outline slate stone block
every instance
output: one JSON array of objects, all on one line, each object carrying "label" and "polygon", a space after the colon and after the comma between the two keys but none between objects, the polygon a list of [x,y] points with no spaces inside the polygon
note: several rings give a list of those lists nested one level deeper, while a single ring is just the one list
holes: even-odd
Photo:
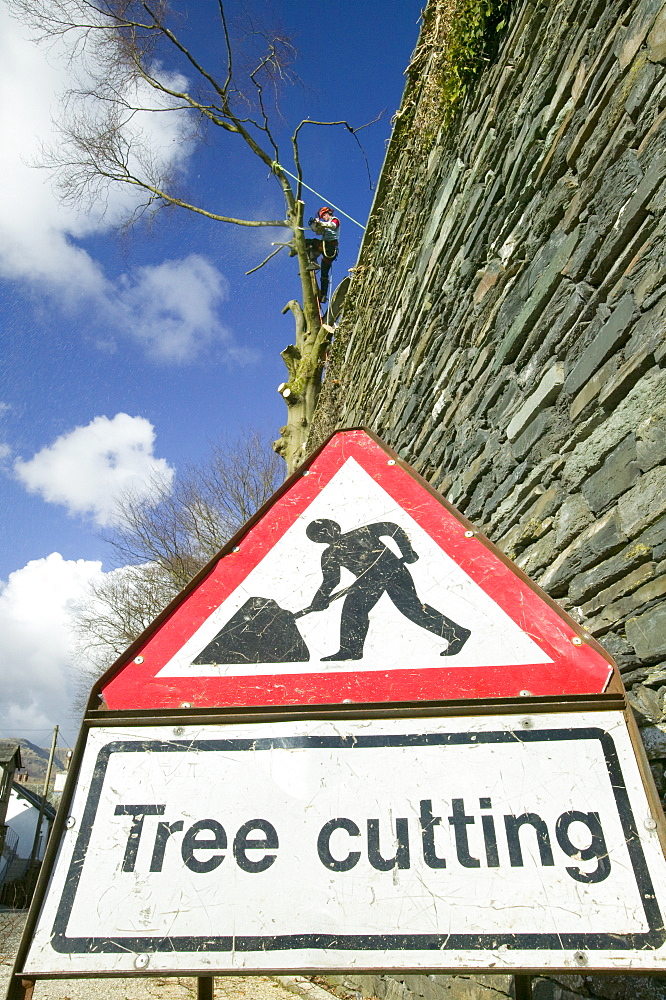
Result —
[{"label": "slate stone block", "polygon": [[561,507],[555,519],[555,529],[558,548],[562,550],[572,542],[594,519],[587,501],[581,494],[576,493],[565,496]]},{"label": "slate stone block", "polygon": [[521,394],[521,389],[513,377],[504,383],[501,396],[492,407],[488,410],[488,419],[491,425],[502,427],[506,419],[505,415],[512,405],[514,401],[520,398]]},{"label": "slate stone block", "polygon": [[662,602],[639,615],[628,619],[625,626],[627,637],[634,647],[638,656],[644,660],[666,655],[666,603]]},{"label": "slate stone block", "polygon": [[483,515],[485,519],[510,492],[517,483],[521,481],[528,467],[527,463],[523,463],[515,468],[509,475],[503,478],[499,485],[488,498],[483,509]]},{"label": "slate stone block", "polygon": [[[528,506],[534,504],[535,497],[544,492],[544,488],[540,485],[541,481],[553,465],[552,460],[540,463],[536,466],[527,470],[526,474],[519,479],[514,487],[494,512],[493,521],[498,523],[508,516],[512,524]],[[534,515],[542,518],[544,514]]]},{"label": "slate stone block", "polygon": [[[569,598],[574,602],[579,602],[587,600],[601,589],[610,585],[639,565],[654,558],[654,551],[651,545],[643,541],[642,536],[610,558],[602,561],[583,573],[579,574],[572,579],[569,589]],[[617,652],[626,651],[618,648]]]},{"label": "slate stone block", "polygon": [[617,510],[613,510],[587,528],[565,549],[561,552],[541,578],[540,583],[552,596],[561,596],[566,592],[567,584],[574,576],[606,556],[618,551],[628,540],[620,526]]},{"label": "slate stone block", "polygon": [[661,412],[657,412],[637,427],[637,460],[641,470],[646,471],[666,461],[666,405]]},{"label": "slate stone block", "polygon": [[662,713],[661,701],[656,693],[650,689],[638,684],[628,692],[627,696],[629,703],[643,718],[649,722],[657,722],[661,719]]},{"label": "slate stone block", "polygon": [[[558,552],[554,532],[550,530],[529,547],[515,559],[516,564],[529,576],[542,585],[540,574],[546,567],[551,566]],[[553,596],[561,596],[557,594]]]},{"label": "slate stone block", "polygon": [[633,296],[628,292],[621,300],[592,342],[586,347],[580,357],[573,365],[565,380],[564,390],[571,395],[575,394],[594,373],[629,337],[632,321],[637,312]]},{"label": "slate stone block", "polygon": [[636,437],[632,434],[626,437],[606,458],[601,468],[582,483],[581,490],[591,510],[596,513],[604,509],[613,500],[630,489],[640,476],[640,469],[636,460]]},{"label": "slate stone block", "polygon": [[[625,350],[627,361],[643,350],[654,351],[665,341],[664,331],[666,324],[666,298],[662,297],[652,305],[650,299],[646,299],[642,305],[644,312],[635,324]],[[658,276],[654,276],[659,285],[663,297],[666,278],[666,260],[660,267]]]},{"label": "slate stone block", "polygon": [[583,412],[589,403],[595,399],[609,382],[619,367],[620,362],[618,357],[614,355],[586,382],[575,397],[569,409],[569,418],[574,422]]},{"label": "slate stone block", "polygon": [[497,369],[503,364],[514,359],[517,355],[524,341],[561,279],[561,273],[579,238],[579,227],[576,227],[570,234],[556,233],[557,241],[553,238],[550,260],[545,254],[544,268],[529,297],[509,329],[502,339],[493,364],[493,369]]},{"label": "slate stone block", "polygon": [[507,379],[511,377],[510,369],[506,369],[497,375],[490,383],[477,409],[478,417],[483,419],[491,406],[492,408],[505,388]]},{"label": "slate stone block", "polygon": [[578,485],[587,473],[588,469],[598,467],[600,459],[613,449],[628,434],[635,430],[636,426],[666,402],[666,371],[656,368],[650,370],[630,391],[625,399],[590,433],[576,444],[573,451],[567,458],[562,475],[563,484],[570,489]]},{"label": "slate stone block", "polygon": [[658,726],[648,726],[642,730],[641,735],[643,743],[649,761],[666,758],[666,732]]},{"label": "slate stone block", "polygon": [[661,664],[649,669],[644,680],[644,685],[658,690],[666,685],[666,665]]},{"label": "slate stone block", "polygon": [[554,415],[554,409],[550,408],[542,411],[530,422],[523,432],[513,441],[511,446],[514,454],[518,459],[522,459],[530,453],[537,442],[547,433],[551,426]]},{"label": "slate stone block", "polygon": [[666,165],[666,152],[662,152],[650,161],[645,170],[644,175],[634,194],[622,211],[619,222],[625,225],[630,218],[641,211],[645,211],[646,206],[663,182]]},{"label": "slate stone block", "polygon": [[652,549],[654,559],[662,559],[662,554],[658,551],[662,546],[666,544],[666,515],[664,515],[637,537],[635,544],[642,544]]},{"label": "slate stone block", "polygon": [[612,633],[608,633],[603,639],[602,644],[605,650],[614,658],[621,656],[633,653],[633,648],[626,638],[622,635]]},{"label": "slate stone block", "polygon": [[[646,666],[641,666],[629,670],[625,673],[620,667],[622,674],[622,680],[625,686],[625,689],[629,690],[634,684],[642,682],[650,671],[650,668]],[[632,662],[634,665],[639,662],[636,657],[632,657]],[[602,640],[605,645],[605,635]]]},{"label": "slate stone block", "polygon": [[631,490],[622,496],[618,502],[618,513],[622,531],[630,538],[634,537],[658,519],[666,509],[666,466],[658,466],[645,473]]},{"label": "slate stone block", "polygon": [[564,988],[548,979],[540,979],[533,980],[532,993],[533,1000],[580,1000],[580,994]]},{"label": "slate stone block", "polygon": [[[656,80],[660,75],[659,69],[648,62],[634,78],[634,82],[625,102],[625,109],[632,119],[636,120],[646,101],[653,95]],[[660,60],[652,60],[655,62]]]},{"label": "slate stone block", "polygon": [[646,43],[647,55],[651,62],[656,63],[662,63],[666,62],[666,8],[662,8],[658,15],[652,28],[647,37]]},{"label": "slate stone block", "polygon": [[610,586],[600,591],[594,598],[583,605],[582,610],[585,617],[590,616],[626,595],[636,590],[655,576],[656,564],[653,560],[639,566]]},{"label": "slate stone block", "polygon": [[509,423],[507,430],[507,435],[510,440],[514,440],[521,432],[533,416],[541,410],[549,406],[556,399],[564,380],[564,367],[562,363],[556,362],[543,375],[537,387],[527,398]]},{"label": "slate stone block", "polygon": [[612,221],[599,216],[595,214],[589,214],[585,221],[585,233],[572,254],[563,271],[564,275],[576,283],[584,278],[587,274],[591,260],[595,258],[603,243],[605,236],[612,226]]},{"label": "slate stone block", "polygon": [[631,62],[640,48],[653,25],[654,20],[662,5],[662,0],[641,0],[632,11],[632,16],[628,25],[624,30],[619,32],[614,49],[621,67],[624,70]]},{"label": "slate stone block", "polygon": [[[602,633],[611,627],[616,626],[637,614],[642,614],[643,610],[647,610],[647,606],[663,598],[666,593],[666,577],[659,576],[639,588],[632,594],[607,605],[593,619],[588,619],[586,626],[592,634]],[[629,640],[635,645],[634,636],[628,634]]]},{"label": "slate stone block", "polygon": [[613,409],[621,400],[625,398],[628,392],[654,364],[654,357],[650,349],[646,348],[632,355],[627,348],[624,352],[630,354],[628,359],[608,381],[602,388],[599,394],[599,403],[607,409]]}]

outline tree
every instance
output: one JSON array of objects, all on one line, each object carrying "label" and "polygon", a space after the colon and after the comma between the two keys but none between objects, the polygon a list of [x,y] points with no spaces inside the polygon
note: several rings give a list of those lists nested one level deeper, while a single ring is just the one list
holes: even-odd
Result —
[{"label": "tree", "polygon": [[236,440],[215,445],[207,461],[186,468],[173,484],[156,479],[149,499],[128,492],[117,501],[113,528],[106,537],[122,565],[91,585],[89,593],[72,611],[72,626],[77,642],[77,662],[89,665],[80,672],[85,688],[132,643],[195,575],[210,561],[224,544],[278,488],[282,478],[279,458],[265,444],[256,432],[248,432]]},{"label": "tree", "polygon": [[[301,300],[291,299],[282,310],[293,314],[296,341],[281,353],[289,376],[280,390],[288,406],[288,418],[274,447],[292,472],[305,456],[305,443],[319,392],[326,348],[333,332],[321,319],[315,281],[309,265],[303,225],[302,168],[299,153],[299,134],[308,125],[342,126],[357,139],[356,132],[347,122],[300,121],[289,139],[292,172],[281,165],[282,154],[272,119],[280,120],[275,98],[281,84],[290,81],[293,50],[288,39],[250,28],[242,41],[232,37],[223,0],[216,2],[218,25],[224,55],[221,68],[207,68],[191,48],[182,21],[166,0],[6,0],[10,10],[38,33],[41,40],[66,39],[79,82],[65,97],[58,125],[61,140],[43,161],[57,171],[61,196],[68,201],[102,203],[110,184],[129,185],[146,196],[134,216],[166,206],[178,207],[233,226],[286,228],[288,237],[275,242],[276,249],[250,272],[257,270],[283,249],[298,260]],[[239,146],[266,166],[280,189],[285,207],[285,218],[256,220],[223,215],[185,197],[139,121],[143,111],[181,113],[189,121],[191,139],[205,128]]]}]

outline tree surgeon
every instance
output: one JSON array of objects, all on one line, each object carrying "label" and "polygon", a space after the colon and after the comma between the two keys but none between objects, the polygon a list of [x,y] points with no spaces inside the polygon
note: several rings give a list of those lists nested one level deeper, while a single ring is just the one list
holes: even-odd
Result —
[{"label": "tree surgeon", "polygon": [[333,262],[338,256],[339,235],[340,223],[328,206],[323,206],[314,218],[309,218],[309,225],[317,235],[317,239],[309,238],[306,242],[312,269],[318,268],[318,259],[321,255],[320,304],[327,302],[330,270]]},{"label": "tree surgeon", "polygon": [[[413,580],[406,564],[412,564],[419,558],[404,530],[392,522],[374,523],[342,533],[339,523],[328,519],[316,519],[307,526],[306,533],[310,541],[328,545],[321,558],[323,580],[310,606],[311,611],[323,610],[329,606],[333,590],[339,584],[343,566],[357,577],[349,588],[343,603],[340,630],[340,650],[321,659],[331,661],[361,659],[369,625],[369,613],[385,592],[400,612],[411,621],[447,641],[447,646],[439,655],[451,656],[460,652],[471,633],[419,599]],[[393,539],[401,553],[400,559],[382,540],[382,536]]]}]

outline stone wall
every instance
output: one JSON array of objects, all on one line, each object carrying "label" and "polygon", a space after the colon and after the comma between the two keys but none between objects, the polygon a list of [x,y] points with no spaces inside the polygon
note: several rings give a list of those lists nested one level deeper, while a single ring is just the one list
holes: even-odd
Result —
[{"label": "stone wall", "polygon": [[[666,760],[666,457],[666,219],[666,7],[661,0],[520,0],[514,4],[496,56],[487,64],[453,127],[437,130],[437,66],[446,39],[438,30],[441,3],[430,0],[368,229],[329,362],[311,446],[336,427],[366,425],[380,434],[602,643],[617,660],[641,726],[657,785],[663,795]],[[665,992],[663,984],[618,980],[613,987],[580,977],[547,989],[617,997],[629,991]],[[394,1000],[395,990],[441,1000],[454,980],[434,991],[422,976],[420,986],[383,979],[362,987]]]},{"label": "stone wall", "polygon": [[[539,6],[524,0],[515,6],[498,55],[468,98],[457,125],[424,145],[422,121],[432,119],[432,106],[419,118],[419,101],[433,101],[418,81],[408,85],[401,114],[411,113],[413,127],[394,138],[326,377],[312,445],[336,426],[367,425],[380,434],[596,637],[616,657],[642,725],[663,721],[666,690],[666,278],[666,6],[662,0],[581,4],[575,0],[547,0]],[[646,737],[660,791],[664,792],[665,735],[653,725]]]}]

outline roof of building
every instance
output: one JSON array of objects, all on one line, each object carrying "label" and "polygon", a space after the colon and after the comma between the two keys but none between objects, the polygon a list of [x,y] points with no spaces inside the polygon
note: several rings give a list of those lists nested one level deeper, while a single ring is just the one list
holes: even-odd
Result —
[{"label": "roof of building", "polygon": [[[12,784],[12,791],[17,794],[20,798],[23,798],[36,808],[39,809],[42,797],[37,793],[19,782],[14,781]],[[55,819],[56,811],[46,800],[44,807],[44,815],[51,821]]]},{"label": "roof of building", "polygon": [[20,751],[20,743],[15,740],[10,740],[0,739],[0,766],[7,764],[17,755],[16,764],[18,767],[22,766]]}]

